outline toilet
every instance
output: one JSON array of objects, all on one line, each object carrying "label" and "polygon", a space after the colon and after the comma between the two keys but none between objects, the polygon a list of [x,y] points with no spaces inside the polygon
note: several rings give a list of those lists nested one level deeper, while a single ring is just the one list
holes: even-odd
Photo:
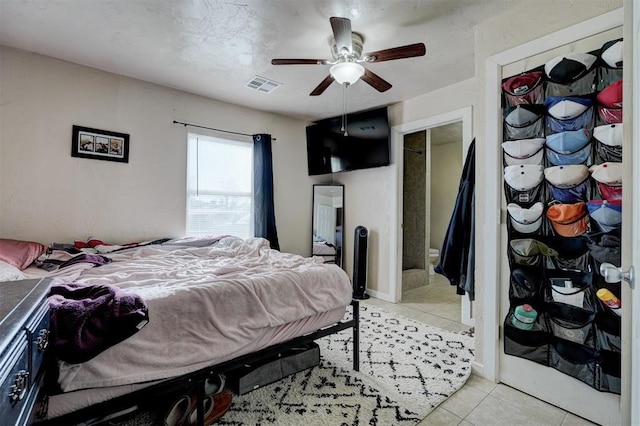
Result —
[{"label": "toilet", "polygon": [[429,275],[435,275],[434,266],[438,264],[437,263],[439,259],[439,251],[438,249],[430,248],[429,253],[430,262],[429,265]]}]

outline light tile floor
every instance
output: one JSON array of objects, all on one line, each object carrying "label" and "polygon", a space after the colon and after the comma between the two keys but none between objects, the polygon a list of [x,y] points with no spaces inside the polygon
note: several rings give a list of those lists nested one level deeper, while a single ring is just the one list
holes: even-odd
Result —
[{"label": "light tile floor", "polygon": [[[585,426],[594,424],[581,418],[505,385],[495,383],[472,374],[470,378],[462,388],[432,411],[418,426],[513,426]],[[470,329],[461,322],[460,297],[467,297],[457,295],[446,279],[438,274],[432,277],[429,285],[403,292],[403,302],[395,304],[373,298],[368,299],[364,302],[415,320],[450,331],[462,331]]]}]

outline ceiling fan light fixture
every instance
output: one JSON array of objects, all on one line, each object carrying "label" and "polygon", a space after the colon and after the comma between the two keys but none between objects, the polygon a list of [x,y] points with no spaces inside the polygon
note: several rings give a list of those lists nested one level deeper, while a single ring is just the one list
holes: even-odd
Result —
[{"label": "ceiling fan light fixture", "polygon": [[355,62],[341,62],[334,65],[330,68],[330,73],[333,78],[340,84],[344,85],[345,84],[351,85],[358,81],[364,74],[365,70],[363,66]]}]

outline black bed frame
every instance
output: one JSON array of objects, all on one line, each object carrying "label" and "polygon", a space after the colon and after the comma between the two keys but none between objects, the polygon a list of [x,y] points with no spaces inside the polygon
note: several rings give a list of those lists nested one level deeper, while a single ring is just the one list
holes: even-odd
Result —
[{"label": "black bed frame", "polygon": [[231,371],[246,365],[258,364],[265,360],[271,359],[284,351],[310,343],[320,338],[351,328],[353,329],[353,369],[359,372],[359,301],[354,299],[351,303],[352,311],[352,318],[348,320],[343,320],[331,326],[316,331],[306,335],[294,338],[288,341],[273,345],[253,353],[248,354],[178,377],[165,380],[153,385],[79,410],[50,420],[41,421],[33,424],[38,426],[67,425],[77,424],[90,425],[95,425],[128,416],[150,407],[157,406],[159,401],[166,401],[181,395],[195,391],[198,399],[197,426],[204,426],[203,400],[205,396],[204,388],[206,379]]}]

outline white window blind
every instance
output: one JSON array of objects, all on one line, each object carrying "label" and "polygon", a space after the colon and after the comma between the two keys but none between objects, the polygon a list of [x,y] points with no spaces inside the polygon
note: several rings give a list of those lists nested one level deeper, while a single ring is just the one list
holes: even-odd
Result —
[{"label": "white window blind", "polygon": [[187,218],[186,231],[188,236],[205,236],[232,235],[244,238],[253,237],[253,144],[214,136],[192,133],[188,133],[187,196]]}]

